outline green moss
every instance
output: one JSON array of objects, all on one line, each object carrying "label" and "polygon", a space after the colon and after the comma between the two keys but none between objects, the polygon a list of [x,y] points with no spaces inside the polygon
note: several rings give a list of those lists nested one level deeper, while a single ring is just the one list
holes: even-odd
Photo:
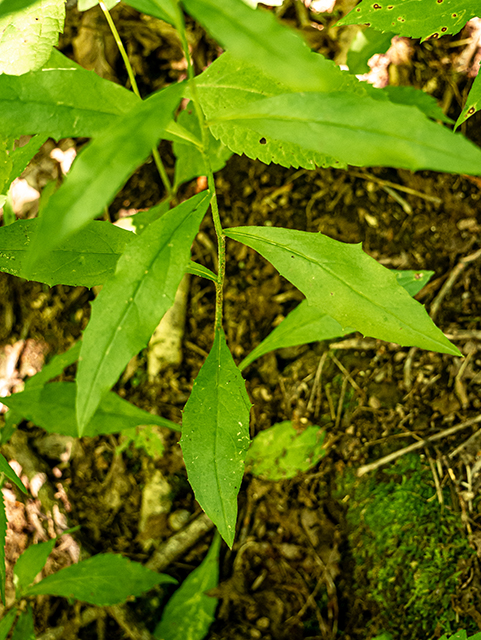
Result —
[{"label": "green moss", "polygon": [[357,597],[376,604],[379,610],[379,624],[376,629],[390,631],[396,639],[433,638],[445,633],[452,633],[461,627],[475,629],[471,620],[456,620],[456,615],[451,606],[451,597],[455,593],[459,580],[459,560],[468,558],[475,553],[469,545],[461,523],[460,514],[452,511],[448,491],[444,495],[444,509],[436,498],[431,471],[422,465],[419,457],[414,455],[402,458],[388,470],[356,479],[352,475],[344,477],[342,493],[347,504],[348,540],[355,564],[354,585]]}]

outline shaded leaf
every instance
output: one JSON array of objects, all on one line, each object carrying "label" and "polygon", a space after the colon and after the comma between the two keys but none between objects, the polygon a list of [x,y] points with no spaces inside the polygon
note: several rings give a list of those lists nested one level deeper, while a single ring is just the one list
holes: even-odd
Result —
[{"label": "shaded leaf", "polygon": [[14,470],[9,464],[3,455],[0,454],[0,473],[3,473],[5,477],[18,487],[24,494],[27,494],[27,491],[22,481],[17,475]]},{"label": "shaded leaf", "polygon": [[210,270],[204,266],[192,261],[191,260],[186,268],[186,273],[206,278],[214,282],[217,282],[217,276]]},{"label": "shaded leaf", "polygon": [[[201,74],[196,79],[197,87],[202,107],[207,120],[234,109],[241,109],[267,97],[288,93],[290,89],[288,85],[274,80],[260,70],[250,62],[239,61],[227,52],[217,59]],[[242,123],[229,121],[216,124],[211,123],[210,128],[213,135],[234,152],[240,155],[244,153],[252,159],[258,159],[267,164],[274,163],[289,167],[313,169],[317,166],[323,167],[334,166],[339,168],[347,166],[331,157],[319,152],[307,151],[296,143],[280,142],[274,139],[262,140],[260,136]],[[338,70],[340,86],[345,78],[353,77]],[[359,86],[358,80],[354,80]]]},{"label": "shaded leaf", "polygon": [[210,123],[232,122],[253,129],[261,136],[298,144],[306,149],[320,152],[337,157],[340,161],[359,166],[391,166],[413,169],[429,169],[448,172],[476,174],[481,172],[481,150],[465,138],[427,119],[419,109],[344,92],[336,92],[325,95],[320,93],[287,94],[264,99],[246,106],[241,110],[229,112],[222,111],[210,118]]},{"label": "shaded leaf", "polygon": [[[178,142],[174,142],[173,148],[176,158],[174,188],[178,188],[182,184],[194,178],[207,175],[207,170],[203,155],[195,145]],[[233,153],[221,142],[215,139],[209,132],[209,144],[207,152],[209,155],[211,170],[214,172],[221,170]],[[201,130],[195,113],[191,112],[187,108],[179,114],[178,121],[184,128],[193,133],[199,138],[201,135]]]},{"label": "shaded leaf", "polygon": [[78,390],[77,413],[80,436],[93,415],[102,397],[113,385],[131,358],[147,345],[157,325],[165,313],[173,304],[176,292],[189,261],[191,245],[210,202],[209,192],[202,192],[168,212],[147,227],[145,231],[128,245],[118,262],[116,272],[106,283],[92,306],[91,319],[84,333],[82,350],[77,377]]},{"label": "shaded leaf", "polygon": [[375,54],[380,53],[385,53],[390,47],[392,38],[394,34],[390,33],[383,33],[371,28],[358,31],[354,38],[349,49],[346,62],[350,72],[354,74],[363,74],[369,72],[368,60]]},{"label": "shaded leaf", "polygon": [[138,11],[165,21],[173,25],[178,24],[177,8],[176,3],[172,0],[128,0],[127,4],[131,6]]},{"label": "shaded leaf", "polygon": [[126,245],[133,238],[130,233],[108,222],[93,221],[61,244],[55,249],[41,262],[36,263],[29,274],[24,266],[31,242],[35,235],[39,223],[39,219],[17,220],[14,224],[0,228],[0,270],[16,276],[45,283],[51,286],[58,284],[91,287],[102,284],[114,273],[116,264]]},{"label": "shaded leaf", "polygon": [[441,108],[434,97],[421,90],[406,86],[394,86],[388,85],[382,89],[390,101],[399,104],[414,106],[416,107],[429,118],[450,124],[454,121],[444,114]]},{"label": "shaded leaf", "polygon": [[33,615],[31,607],[28,605],[26,610],[21,612],[14,629],[11,640],[35,640],[34,626]]},{"label": "shaded leaf", "polygon": [[0,5],[0,17],[23,10],[31,5],[35,4],[36,0],[1,0]]},{"label": "shaded leaf", "polygon": [[[239,365],[239,369],[243,370],[256,359],[273,350],[319,341],[328,340],[342,336],[355,331],[347,326],[344,330],[337,321],[314,306],[310,306],[307,300],[304,300],[292,311],[288,315]],[[412,297],[416,295],[430,279],[434,272],[430,271],[405,271],[393,271],[396,276],[398,284],[404,287]]]},{"label": "shaded leaf", "polygon": [[12,181],[21,175],[21,174],[48,138],[48,135],[34,135],[28,142],[28,143],[14,150],[10,155],[13,164],[10,179]]},{"label": "shaded leaf", "polygon": [[110,606],[124,602],[129,596],[138,596],[159,584],[169,584],[176,583],[176,579],[164,574],[159,574],[151,571],[139,563],[133,562],[119,555],[111,554],[98,554],[98,555],[65,568],[45,578],[40,582],[27,589],[25,595],[39,595],[43,594],[61,596],[100,606]]},{"label": "shaded leaf", "polygon": [[180,99],[182,88],[182,84],[176,84],[154,94],[116,122],[86,147],[77,157],[62,186],[51,197],[40,218],[36,236],[31,245],[26,268],[32,268],[34,263],[44,259],[47,254],[102,212],[135,169],[146,160],[162,133]]},{"label": "shaded leaf", "polygon": [[273,481],[291,478],[314,467],[327,452],[323,447],[325,432],[316,426],[309,426],[299,434],[290,421],[284,421],[258,433],[253,440],[246,457],[246,471],[256,476]]},{"label": "shaded leaf", "polygon": [[402,36],[407,36],[424,40],[431,37],[437,38],[445,34],[454,34],[461,30],[467,21],[479,14],[479,3],[475,0],[388,0],[374,3],[370,0],[363,0],[354,9],[338,22],[337,26],[352,24],[366,24],[381,31],[391,31]]},{"label": "shaded leaf", "polygon": [[5,616],[0,622],[0,640],[6,640],[7,637],[15,621],[17,612],[17,608],[11,608]]},{"label": "shaded leaf", "polygon": [[237,511],[237,498],[244,470],[244,460],[249,442],[249,418],[250,404],[243,379],[226,344],[223,332],[217,328],[213,346],[195,381],[191,395],[184,409],[181,445],[189,480],[198,503],[215,524],[224,540],[231,548],[234,540]]},{"label": "shaded leaf", "polygon": [[51,359],[39,372],[27,380],[25,384],[25,389],[29,390],[36,388],[42,387],[52,379],[62,374],[65,368],[76,362],[80,355],[81,341],[79,340],[65,352],[54,356]]},{"label": "shaded leaf", "polygon": [[55,139],[70,137],[96,137],[123,114],[141,103],[134,94],[118,84],[102,79],[92,71],[87,71],[54,49],[43,69],[17,77],[0,74],[0,108],[2,115],[2,127],[12,136],[18,138],[23,135],[47,134]]},{"label": "shaded leaf", "polygon": [[3,603],[5,606],[5,584],[6,576],[5,553],[5,549],[7,526],[7,522],[4,498],[2,490],[0,492],[0,595]]},{"label": "shaded leaf", "polygon": [[[74,382],[53,382],[42,387],[38,387],[5,397],[5,404],[25,419],[29,420],[51,433],[58,433],[75,437],[79,436],[75,409],[76,387]],[[104,396],[94,415],[84,429],[83,435],[92,437],[96,435],[121,432],[122,430],[146,424],[153,424],[175,430],[180,430],[179,426],[164,418],[151,414],[136,407],[113,392]]]},{"label": "shaded leaf", "polygon": [[236,58],[255,65],[272,78],[288,85],[295,91],[327,91],[337,88],[342,74],[339,69],[319,55],[313,53],[297,33],[278,22],[272,13],[249,8],[242,0],[223,0],[221,4],[216,0],[182,0],[186,11],[202,24],[211,35]]},{"label": "shaded leaf", "polygon": [[22,554],[18,559],[14,567],[15,584],[18,594],[22,594],[25,589],[31,584],[44,567],[46,562],[56,543],[56,538],[44,542],[30,545]]},{"label": "shaded leaf", "polygon": [[193,570],[171,597],[164,609],[161,621],[157,626],[153,635],[160,640],[203,640],[215,618],[215,612],[218,602],[217,598],[206,595],[207,591],[216,587],[218,583],[219,573],[219,560],[220,536],[216,534],[206,556],[200,566]]},{"label": "shaded leaf", "polygon": [[[11,156],[9,152],[12,140],[8,138],[0,139],[0,196],[7,193],[9,184],[11,183],[10,177],[12,173],[13,167]],[[0,206],[1,208],[6,200],[0,201]]]},{"label": "shaded leaf", "polygon": [[302,291],[310,303],[336,319],[343,328],[351,327],[367,335],[406,346],[415,345],[424,349],[457,355],[461,354],[434,324],[421,304],[412,299],[403,287],[398,286],[395,275],[362,251],[361,245],[347,244],[339,242],[321,234],[277,228],[251,227],[239,227],[226,230],[226,235],[253,248],[270,261],[280,273]]},{"label": "shaded leaf", "polygon": [[63,31],[63,26],[65,18],[65,2],[61,0],[42,0],[16,13],[0,18],[0,73],[18,76],[38,69],[49,59],[52,49],[58,42],[58,34]]}]

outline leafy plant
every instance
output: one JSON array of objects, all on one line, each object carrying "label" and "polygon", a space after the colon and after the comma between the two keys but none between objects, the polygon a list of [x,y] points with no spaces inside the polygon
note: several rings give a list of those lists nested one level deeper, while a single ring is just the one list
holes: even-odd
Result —
[{"label": "leafy plant", "polygon": [[[255,227],[224,228],[217,201],[214,171],[220,169],[233,152],[266,162],[304,168],[376,165],[477,175],[481,173],[481,150],[439,122],[447,120],[433,99],[410,87],[400,91],[373,89],[306,46],[300,35],[280,24],[271,12],[252,8],[238,0],[127,0],[132,7],[172,24],[180,36],[188,67],[188,80],[164,88],[141,100],[130,65],[119,40],[134,92],[89,73],[54,49],[50,28],[61,29],[59,0],[54,20],[45,17],[43,4],[24,0],[2,0],[0,18],[29,32],[31,19],[42,26],[40,37],[29,46],[34,55],[19,54],[19,38],[1,35],[0,46],[13,61],[0,77],[0,194],[8,205],[8,189],[46,138],[86,137],[91,139],[75,160],[72,170],[59,188],[46,190],[38,220],[15,220],[6,214],[0,233],[0,268],[9,273],[48,284],[104,285],[92,306],[91,319],[80,342],[69,353],[58,356],[28,383],[24,392],[2,400],[9,406],[4,442],[23,417],[50,431],[82,437],[117,432],[144,424],[180,429],[179,425],[131,406],[111,391],[130,359],[146,346],[156,326],[173,303],[177,288],[185,272],[213,281],[216,293],[212,348],[196,380],[184,411],[181,444],[189,479],[198,502],[214,522],[227,544],[232,547],[235,535],[238,495],[249,443],[249,401],[240,370],[268,350],[292,344],[291,326],[295,326],[297,343],[359,331],[365,335],[453,355],[461,355],[397,277],[356,246],[343,243],[321,234],[281,228]],[[230,353],[222,327],[227,237],[256,250],[307,297],[285,321],[284,334],[278,329],[238,367]],[[371,5],[365,0],[343,21],[368,22],[379,30],[425,38],[459,30],[476,9],[476,4],[450,2],[447,15],[441,2],[433,12],[431,0],[408,4]],[[166,200],[134,219],[135,235],[98,219],[135,169],[152,154],[166,191]],[[200,23],[226,51],[205,70],[195,77],[186,36],[184,12]],[[190,260],[191,245],[210,206],[217,239],[218,273]],[[209,188],[178,205],[178,188],[184,181],[205,174]],[[158,153],[159,140],[172,140],[177,158],[173,185]],[[51,382],[67,365],[79,360],[76,383]],[[26,147],[16,148],[15,140],[24,135],[34,136]],[[99,3],[118,39],[107,5]],[[188,109],[178,112],[182,98],[189,100]],[[81,11],[95,4],[89,0],[79,4]]]}]

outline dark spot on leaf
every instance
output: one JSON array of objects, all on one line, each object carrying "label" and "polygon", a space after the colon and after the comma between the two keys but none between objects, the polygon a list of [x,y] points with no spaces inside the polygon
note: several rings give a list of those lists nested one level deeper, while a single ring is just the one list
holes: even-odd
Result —
[{"label": "dark spot on leaf", "polygon": [[475,106],[473,106],[469,108],[467,112],[467,115],[472,115],[474,114],[476,110]]},{"label": "dark spot on leaf", "polygon": [[454,19],[458,17],[458,14],[454,13],[453,12],[452,17]]},{"label": "dark spot on leaf", "polygon": [[376,3],[373,5],[373,9],[382,9],[382,6]]},{"label": "dark spot on leaf", "polygon": [[439,33],[435,32],[436,33],[432,34],[432,37],[435,38],[439,38]]},{"label": "dark spot on leaf", "polygon": [[444,33],[447,31],[447,27],[443,27],[442,29],[441,27],[441,32]]},{"label": "dark spot on leaf", "polygon": [[400,16],[401,17],[399,17],[396,19],[400,22],[405,22],[405,19],[404,18]]},{"label": "dark spot on leaf", "polygon": [[356,8],[356,12],[360,12],[362,10],[359,8],[360,7]]},{"label": "dark spot on leaf", "polygon": [[435,1],[439,4],[442,4],[443,2],[443,0],[437,0]]},{"label": "dark spot on leaf", "polygon": [[388,5],[387,8],[388,10],[392,10],[394,7],[394,5]]},{"label": "dark spot on leaf", "polygon": [[260,139],[259,142],[260,144],[265,145],[266,143],[267,142],[265,137],[264,137]]}]

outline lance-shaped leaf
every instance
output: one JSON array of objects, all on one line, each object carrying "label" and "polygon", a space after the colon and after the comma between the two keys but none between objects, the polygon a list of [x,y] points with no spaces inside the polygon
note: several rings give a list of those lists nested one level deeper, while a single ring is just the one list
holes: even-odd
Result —
[{"label": "lance-shaped leaf", "polygon": [[25,589],[31,584],[44,567],[46,562],[56,543],[56,537],[43,543],[31,544],[22,554],[17,561],[14,568],[14,574],[16,578],[16,589],[18,595],[22,594]]},{"label": "lance-shaped leaf", "polygon": [[15,607],[10,610],[0,622],[0,640],[6,640],[7,637],[16,619],[17,611]]},{"label": "lance-shaped leaf", "polygon": [[160,640],[203,640],[215,618],[215,610],[219,599],[207,595],[206,592],[216,587],[218,583],[219,571],[219,562],[220,536],[216,534],[208,552],[201,565],[191,572],[181,585],[170,598],[163,612],[162,618],[155,630],[153,635]]},{"label": "lance-shaped leaf", "polygon": [[120,116],[139,104],[140,100],[135,95],[118,84],[102,79],[92,71],[87,71],[54,49],[51,57],[41,70],[28,73],[20,77],[0,75],[0,108],[3,130],[15,137],[45,133],[56,139],[68,137],[94,137],[100,134]]},{"label": "lance-shaped leaf", "polygon": [[424,40],[431,37],[437,38],[445,34],[455,34],[473,17],[479,15],[479,3],[475,0],[388,0],[374,3],[370,0],[364,0],[336,24],[339,26],[351,24],[366,24],[381,31],[390,31],[403,36],[407,36]]},{"label": "lance-shaped leaf", "polygon": [[22,611],[16,623],[12,636],[12,640],[35,640],[34,624],[33,617],[33,613],[31,607],[28,605],[26,610]]},{"label": "lance-shaped leaf", "polygon": [[399,286],[395,275],[362,251],[361,244],[345,244],[321,234],[278,228],[250,227],[239,227],[226,230],[226,235],[255,249],[277,268],[279,272],[303,292],[309,302],[334,318],[344,328],[351,327],[366,335],[407,346],[414,345],[428,350],[460,355],[459,351],[434,324],[421,304],[412,299],[405,289]]},{"label": "lance-shaped leaf", "polygon": [[19,277],[26,278],[53,286],[57,284],[91,287],[102,284],[115,270],[116,264],[126,245],[134,237],[131,233],[108,222],[93,221],[54,249],[42,262],[37,262],[28,274],[24,265],[31,241],[35,236],[39,219],[17,220],[14,224],[0,228],[0,270]]},{"label": "lance-shaped leaf", "polygon": [[38,69],[49,59],[52,49],[58,42],[58,34],[63,31],[63,26],[65,18],[65,3],[61,0],[40,0],[33,5],[23,10],[0,19],[0,73],[18,76]]},{"label": "lance-shaped leaf", "polygon": [[[250,354],[238,365],[241,371],[258,358],[273,350],[336,338],[355,331],[347,327],[343,328],[338,322],[315,306],[310,306],[307,300],[303,300]],[[406,270],[393,272],[396,276],[398,284],[405,288],[408,293],[412,296],[416,295],[429,280],[434,272],[430,271],[418,271]]]},{"label": "lance-shaped leaf", "polygon": [[3,493],[0,490],[0,596],[3,603],[5,606],[5,586],[6,576],[5,553],[5,548],[7,525],[6,511]]},{"label": "lance-shaped leaf", "polygon": [[481,73],[478,73],[473,83],[467,98],[465,105],[461,114],[456,122],[456,128],[458,127],[465,121],[479,110],[481,101]]},{"label": "lance-shaped leaf", "polygon": [[[5,398],[5,404],[15,411],[16,415],[28,420],[41,427],[50,433],[57,433],[74,437],[78,436],[75,405],[76,393],[76,384],[69,382],[58,382],[48,384],[43,387],[36,387],[12,395]],[[123,399],[113,392],[109,392],[103,398],[95,413],[85,428],[83,435],[92,437],[101,434],[116,433],[141,425],[156,425],[176,430],[181,430],[178,425],[164,418],[154,415],[142,410]]]},{"label": "lance-shaped leaf", "polygon": [[130,561],[122,556],[113,554],[99,554],[88,559],[60,570],[56,573],[45,578],[40,582],[32,586],[26,591],[24,595],[53,595],[76,599],[81,601],[100,606],[109,606],[122,603],[130,596],[138,596],[159,584],[169,584],[176,583],[175,579],[167,575],[153,572],[139,563]]},{"label": "lance-shaped leaf", "polygon": [[45,259],[47,254],[102,212],[135,169],[144,162],[159,139],[165,126],[170,120],[174,109],[180,100],[182,85],[177,83],[153,95],[116,122],[90,144],[77,158],[63,185],[50,199],[40,218],[37,234],[31,246],[26,268],[31,269],[35,262]]},{"label": "lance-shaped leaf", "polygon": [[209,192],[202,192],[168,212],[147,227],[143,233],[131,242],[118,262],[114,276],[107,281],[92,307],[92,316],[84,335],[77,377],[78,390],[77,405],[77,414],[80,436],[93,415],[101,399],[117,380],[120,374],[131,358],[147,345],[152,333],[167,310],[172,306],[176,292],[189,261],[191,244],[209,204],[210,196]]},{"label": "lance-shaped leaf", "polygon": [[4,473],[5,477],[18,487],[24,494],[27,494],[27,491],[22,481],[17,475],[13,469],[8,463],[4,456],[0,454],[0,473]]},{"label": "lance-shaped leaf", "polygon": [[243,476],[244,461],[249,442],[249,418],[250,404],[243,379],[226,344],[222,330],[216,329],[213,346],[194,383],[193,390],[184,410],[181,445],[189,480],[198,503],[215,524],[224,540],[231,548],[234,540],[237,511],[237,496]]},{"label": "lance-shaped leaf", "polygon": [[475,174],[481,173],[481,150],[468,140],[429,120],[418,108],[396,104],[346,92],[334,92],[329,94],[317,93],[286,94],[258,101],[238,111],[222,112],[209,118],[212,124],[231,122],[253,129],[260,135],[259,144],[265,139],[274,139],[298,144],[307,150],[311,150],[331,155],[346,163],[359,166],[394,166],[413,170],[426,169],[449,172]]}]

